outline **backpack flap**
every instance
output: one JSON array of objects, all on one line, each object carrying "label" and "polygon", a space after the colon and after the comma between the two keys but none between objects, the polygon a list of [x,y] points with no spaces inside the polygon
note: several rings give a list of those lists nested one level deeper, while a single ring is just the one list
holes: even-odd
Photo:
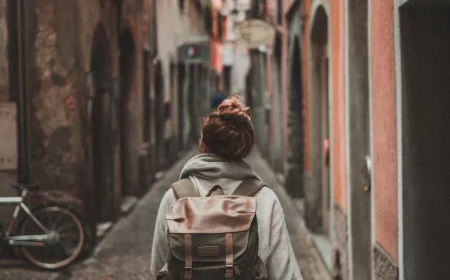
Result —
[{"label": "backpack flap", "polygon": [[173,256],[182,261],[185,261],[188,254],[192,257],[193,262],[225,262],[227,257],[227,252],[232,251],[232,256],[234,260],[243,254],[248,246],[249,236],[249,230],[254,220],[256,211],[256,199],[252,197],[228,196],[213,196],[211,197],[192,197],[179,199],[172,207],[166,215],[169,231],[170,248]]}]

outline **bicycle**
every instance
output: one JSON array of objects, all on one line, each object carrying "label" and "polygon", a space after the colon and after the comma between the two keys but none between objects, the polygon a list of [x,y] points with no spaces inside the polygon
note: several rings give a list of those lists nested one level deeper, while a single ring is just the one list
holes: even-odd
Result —
[{"label": "bicycle", "polygon": [[[86,242],[86,238],[83,224],[77,214],[63,206],[55,205],[46,205],[31,210],[25,205],[24,201],[30,191],[38,191],[38,186],[34,185],[16,184],[12,186],[20,191],[22,195],[15,197],[0,197],[0,204],[17,204],[5,233],[0,223],[0,246],[12,251],[13,248],[19,248],[24,258],[29,262],[39,268],[50,270],[57,270],[67,266],[74,262],[80,255]],[[21,210],[26,214],[15,227]]]}]

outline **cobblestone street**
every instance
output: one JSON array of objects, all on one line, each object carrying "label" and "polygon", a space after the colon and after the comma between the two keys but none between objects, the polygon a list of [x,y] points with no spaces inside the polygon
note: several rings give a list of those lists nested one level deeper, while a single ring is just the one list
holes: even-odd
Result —
[{"label": "cobblestone street", "polygon": [[[169,187],[177,178],[183,165],[189,157],[196,152],[192,151],[185,155],[170,169],[164,175],[138,203],[130,214],[120,220],[99,244],[93,255],[79,263],[72,266],[69,271],[58,273],[52,273],[36,271],[19,261],[1,261],[0,266],[0,279],[5,280],[42,279],[53,280],[74,280],[78,279],[89,280],[99,280],[114,279],[121,280],[154,279],[149,270],[150,254],[155,220],[160,200]],[[276,179],[272,171],[261,157],[258,152],[254,152],[248,160],[255,170],[263,179],[277,194],[283,206],[287,221],[288,228],[301,271],[305,280],[326,280],[330,279],[314,248],[310,237],[300,216],[299,211],[295,208],[290,199]]]}]

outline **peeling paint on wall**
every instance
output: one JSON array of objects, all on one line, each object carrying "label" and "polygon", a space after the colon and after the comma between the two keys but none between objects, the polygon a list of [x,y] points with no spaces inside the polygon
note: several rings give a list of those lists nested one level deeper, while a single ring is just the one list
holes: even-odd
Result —
[{"label": "peeling paint on wall", "polygon": [[[62,7],[57,5],[51,1],[40,1],[36,6],[37,29],[34,44],[36,75],[35,79],[36,85],[32,94],[32,152],[32,168],[33,180],[44,183],[46,188],[68,188],[77,184],[77,170],[82,158],[82,146],[79,137],[80,126],[77,110],[75,66],[73,62],[76,58],[76,51],[67,47],[73,39],[66,41],[67,28],[74,28],[61,22],[61,18],[56,15]],[[59,28],[62,23],[66,29]]]}]

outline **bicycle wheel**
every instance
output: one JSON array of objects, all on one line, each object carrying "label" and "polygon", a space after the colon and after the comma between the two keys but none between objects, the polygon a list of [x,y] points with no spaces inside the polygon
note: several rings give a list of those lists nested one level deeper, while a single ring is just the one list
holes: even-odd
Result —
[{"label": "bicycle wheel", "polygon": [[[45,246],[41,247],[22,246],[21,250],[25,259],[34,265],[40,268],[52,270],[56,270],[64,267],[74,262],[82,251],[85,240],[85,233],[80,219],[72,212],[60,206],[49,206],[37,209],[32,211],[33,215],[50,231],[50,235],[54,237],[50,242],[45,242]],[[34,235],[45,234],[39,226],[34,221],[30,216],[26,216],[19,226],[19,231],[20,235]]]}]

